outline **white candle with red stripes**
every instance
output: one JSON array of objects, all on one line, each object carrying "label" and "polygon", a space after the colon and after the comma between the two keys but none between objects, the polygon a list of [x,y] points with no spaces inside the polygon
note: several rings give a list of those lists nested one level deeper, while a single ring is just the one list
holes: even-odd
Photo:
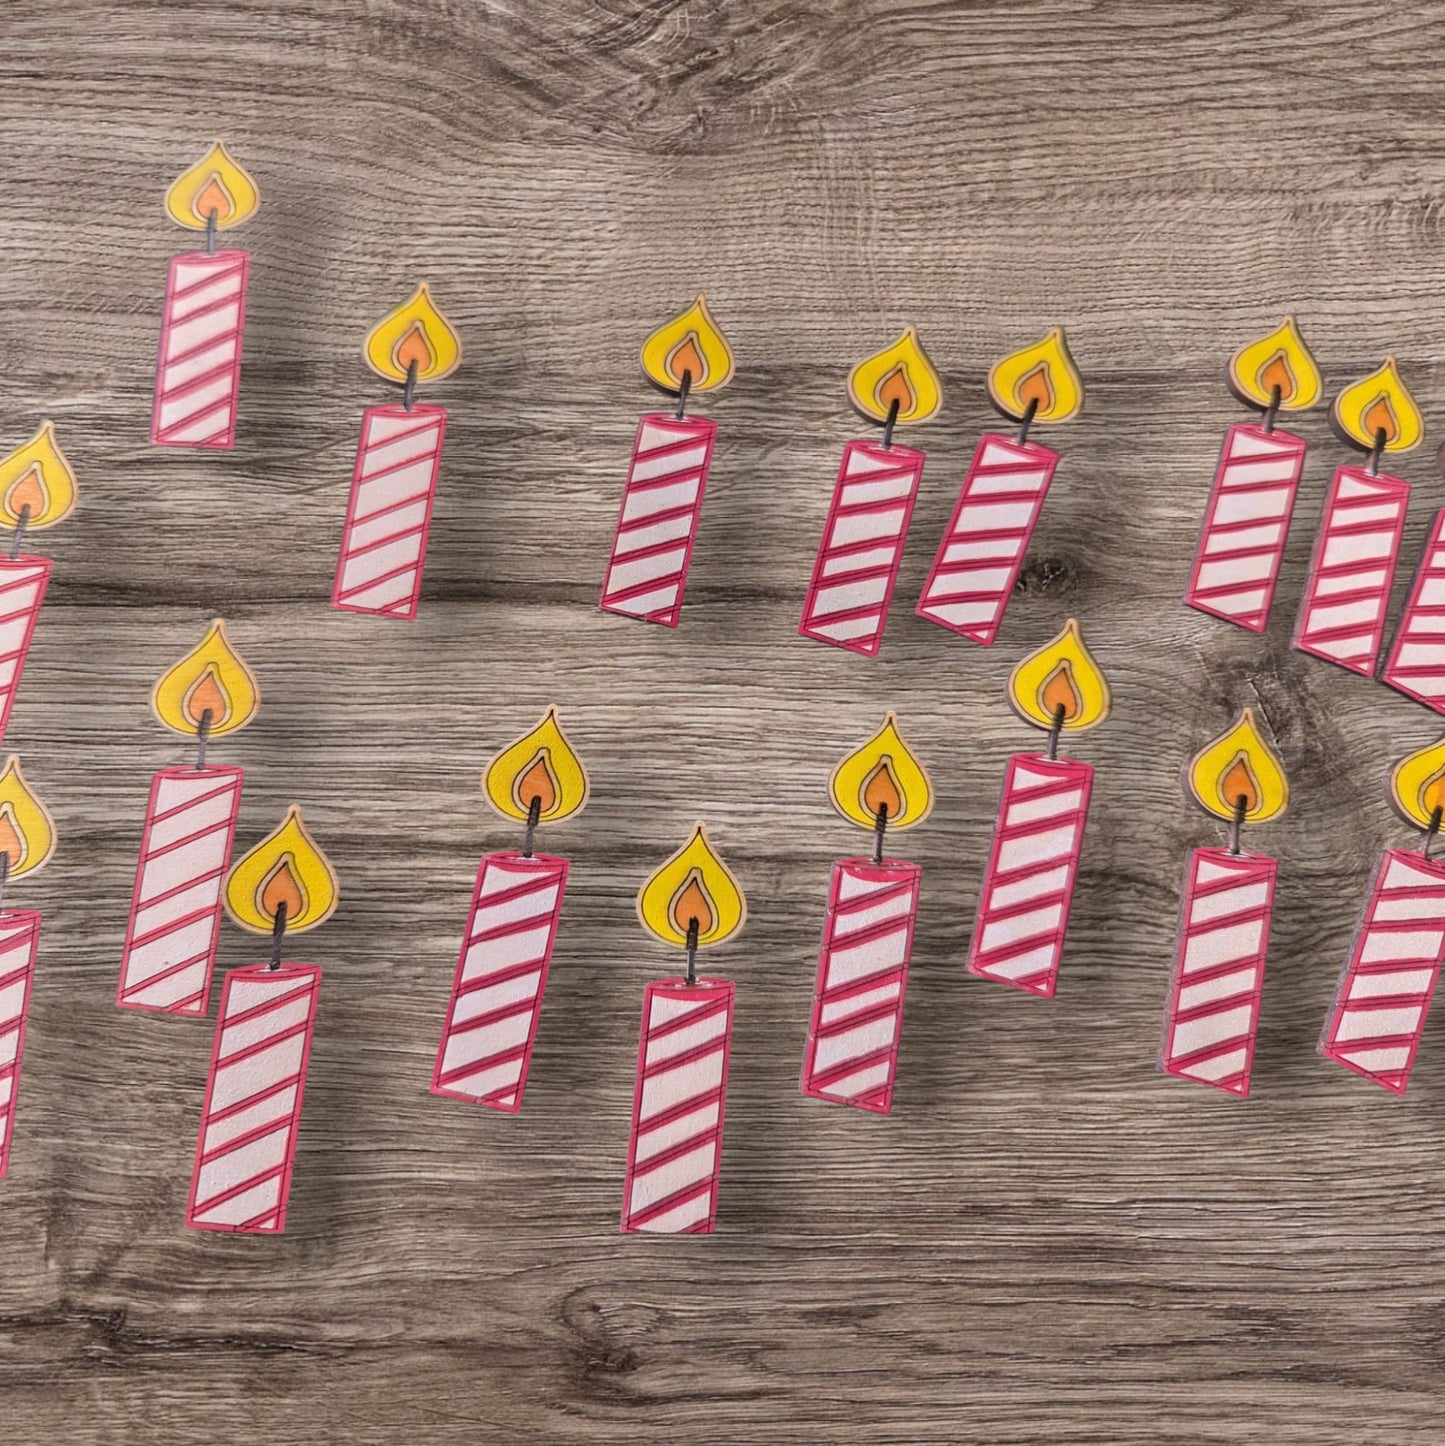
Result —
[{"label": "white candle with red stripes", "polygon": [[[15,1114],[42,917],[38,911],[0,907],[0,1178],[7,1174],[15,1130]],[[11,755],[0,775],[0,899],[5,895],[9,881],[43,867],[54,851],[55,833],[52,818],[25,781],[17,758]]]},{"label": "white candle with red stripes", "polygon": [[180,176],[167,191],[166,210],[182,226],[206,233],[206,249],[175,256],[170,263],[165,294],[150,438],[157,445],[211,449],[234,448],[250,254],[242,249],[216,249],[216,233],[246,221],[260,203],[255,182],[218,141],[200,161]]},{"label": "white candle with red stripes", "polygon": [[1010,702],[1023,719],[1049,732],[1048,753],[1022,753],[1009,759],[966,964],[969,972],[1046,998],[1054,995],[1081,854],[1094,774],[1092,764],[1056,755],[1060,736],[1094,727],[1109,715],[1110,695],[1106,679],[1083,641],[1077,622],[1071,618],[1058,636],[1014,667],[1009,683]]},{"label": "white candle with red stripes", "polygon": [[417,615],[431,518],[447,420],[445,407],[416,403],[417,387],[449,376],[461,362],[461,341],[422,284],[408,301],[387,315],[369,334],[363,349],[367,363],[376,374],[402,388],[402,402],[374,406],[364,413],[332,595],[334,608],[409,621]]},{"label": "white candle with red stripes", "polygon": [[846,446],[823,531],[798,631],[801,635],[867,656],[878,655],[924,463],[923,452],[894,443],[894,428],[922,423],[936,415],[942,402],[939,377],[910,326],[893,345],[853,367],[847,386],[849,401],[859,414],[883,427],[881,441],[855,440]]},{"label": "white candle with red stripes", "polygon": [[717,429],[715,421],[685,415],[690,398],[722,388],[733,376],[734,360],[727,342],[700,294],[691,308],[653,333],[642,346],[642,372],[655,387],[678,400],[674,412],[646,414],[640,419],[600,600],[602,610],[670,627],[678,625]]},{"label": "white candle with red stripes", "polygon": [[553,707],[532,731],[497,754],[483,776],[483,792],[503,816],[526,824],[524,849],[487,855],[480,865],[431,1082],[433,1094],[469,1101],[500,1112],[517,1113],[521,1109],[569,868],[568,859],[533,852],[534,829],[574,815],[586,804],[586,771],[562,732]]},{"label": "white candle with red stripes", "polygon": [[1319,1042],[1319,1053],[1392,1092],[1402,1095],[1408,1084],[1445,954],[1445,861],[1430,858],[1445,815],[1445,739],[1409,755],[1392,770],[1391,796],[1402,817],[1424,831],[1419,849],[1385,848],[1377,858],[1366,899]]},{"label": "white candle with red stripes", "polygon": [[1342,466],[1334,473],[1312,554],[1304,600],[1295,626],[1295,648],[1365,676],[1375,675],[1410,493],[1407,480],[1378,471],[1383,453],[1402,453],[1418,446],[1425,435],[1420,411],[1400,378],[1394,359],[1389,357],[1379,370],[1340,392],[1331,411],[1335,430],[1369,453],[1367,464]]},{"label": "white candle with red stripes", "polygon": [[208,1012],[223,890],[242,793],[243,769],[206,763],[210,740],[239,730],[252,720],[260,704],[256,680],[229,642],[223,621],[216,619],[199,645],[161,677],[152,694],[153,711],[165,726],[198,742],[195,766],[162,768],[153,776],[142,834],[116,999],[118,1007],[200,1017]]},{"label": "white candle with red stripes", "polygon": [[714,851],[700,822],[686,845],[663,864],[642,887],[636,900],[640,920],[656,937],[685,951],[686,966],[683,975],[651,982],[645,988],[621,1221],[622,1233],[713,1233],[716,1219],[735,987],[731,980],[696,975],[696,951],[721,942],[739,930],[746,917],[746,902],[735,878]]},{"label": "white candle with red stripes", "polygon": [[1039,342],[1000,360],[989,372],[988,390],[995,407],[1020,424],[1017,437],[987,432],[980,439],[916,610],[919,615],[986,647],[994,642],[1021,569],[1059,459],[1056,451],[1028,439],[1033,424],[1059,424],[1077,416],[1083,401],[1083,385],[1060,328],[1054,328]]},{"label": "white candle with red stripes", "polygon": [[1231,388],[1241,399],[1264,409],[1262,423],[1237,423],[1226,431],[1184,600],[1190,607],[1255,632],[1263,632],[1268,620],[1307,449],[1304,440],[1275,426],[1277,412],[1307,410],[1319,400],[1322,384],[1318,368],[1291,316],[1275,332],[1242,348],[1231,360],[1228,373]]},{"label": "white candle with red stripes", "polygon": [[1184,773],[1188,792],[1202,808],[1231,825],[1229,846],[1194,849],[1187,864],[1175,952],[1158,1063],[1164,1073],[1243,1097],[1248,1096],[1265,969],[1277,865],[1274,858],[1242,850],[1242,825],[1280,816],[1288,805],[1289,789],[1283,767],[1259,731],[1251,709],[1245,708],[1232,728],[1199,752]]},{"label": "white candle with red stripes", "polygon": [[282,958],[287,934],[312,929],[335,911],[339,890],[332,868],[304,826],[298,806],[292,806],[278,829],[248,852],[233,868],[226,885],[226,909],[242,928],[272,937],[271,961],[237,968],[226,973],[202,1109],[186,1217],[189,1228],[248,1234],[278,1234],[285,1229],[322,969]]},{"label": "white candle with red stripes", "polygon": [[1434,514],[1423,548],[1422,554],[1381,675],[1383,682],[1439,713],[1445,714],[1445,509]]},{"label": "white candle with red stripes", "polygon": [[887,830],[913,828],[930,813],[934,796],[926,773],[904,741],[891,711],[880,730],[834,769],[828,788],[835,808],[851,822],[874,833],[873,856],[842,859],[833,866],[800,1087],[810,1097],[884,1114],[891,1111],[921,877],[919,865],[884,855]]}]

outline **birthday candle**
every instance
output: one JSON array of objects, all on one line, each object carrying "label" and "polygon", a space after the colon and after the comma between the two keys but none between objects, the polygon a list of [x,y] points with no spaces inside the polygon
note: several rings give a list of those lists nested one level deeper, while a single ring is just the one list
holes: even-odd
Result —
[{"label": "birthday candle", "polygon": [[250,253],[239,249],[215,250],[215,231],[240,224],[256,211],[260,199],[255,183],[218,141],[201,161],[181,175],[168,190],[165,209],[180,225],[206,233],[206,250],[178,255],[170,263],[166,287],[150,438],[156,444],[228,450],[234,446],[236,417]]},{"label": "birthday candle", "polygon": [[685,975],[649,983],[645,990],[621,1224],[622,1233],[711,1233],[715,1225],[735,987],[731,980],[695,976],[696,950],[721,942],[743,926],[746,902],[734,877],[710,847],[703,824],[698,824],[690,841],[657,870],[638,893],[637,906],[642,924],[664,942],[686,949]]},{"label": "birthday candle", "polygon": [[160,679],[152,694],[153,711],[166,728],[199,741],[196,766],[162,769],[152,777],[117,993],[119,1007],[196,1016],[207,1013],[225,880],[244,779],[243,769],[205,764],[208,740],[239,730],[252,720],[260,704],[256,679],[230,645],[222,620],[216,620],[199,645]]},{"label": "birthday candle", "polygon": [[650,336],[641,351],[642,369],[650,382],[679,401],[675,413],[645,414],[640,420],[600,602],[604,610],[671,627],[677,627],[717,429],[714,420],[684,416],[689,397],[723,387],[735,371],[731,350],[708,310],[704,296],[699,296],[693,306]]},{"label": "birthday candle", "polygon": [[1159,1061],[1162,1072],[1244,1097],[1248,1095],[1278,864],[1273,858],[1240,850],[1240,831],[1244,822],[1259,822],[1282,814],[1290,794],[1283,768],[1258,731],[1251,709],[1246,708],[1230,730],[1198,753],[1185,774],[1188,792],[1203,809],[1233,824],[1230,847],[1195,849],[1188,863]]},{"label": "birthday candle", "polygon": [[857,439],[846,446],[798,630],[801,635],[868,656],[879,651],[924,462],[923,452],[893,444],[893,427],[924,422],[936,414],[941,404],[940,380],[911,327],[890,347],[854,367],[848,379],[848,400],[862,416],[883,426],[881,443]]},{"label": "birthday candle", "polygon": [[1392,357],[1376,372],[1341,392],[1332,407],[1336,430],[1371,452],[1367,466],[1342,466],[1336,471],[1326,502],[1311,561],[1303,605],[1296,625],[1294,647],[1367,677],[1375,673],[1410,491],[1406,480],[1376,471],[1381,452],[1405,452],[1421,443],[1424,427],[1417,407],[1402,382]]},{"label": "birthday candle", "polygon": [[532,854],[533,832],[537,825],[555,822],[581,811],[587,796],[587,774],[561,731],[552,707],[534,730],[499,753],[484,773],[483,792],[500,814],[528,825],[523,852],[488,854],[480,867],[431,1083],[432,1093],[462,1099],[513,1114],[521,1108],[569,866],[566,858]]},{"label": "birthday candle", "polygon": [[1440,510],[1432,520],[1419,565],[1382,674],[1383,682],[1439,713],[1445,713],[1445,510]]},{"label": "birthday candle", "polygon": [[447,420],[446,408],[415,403],[416,386],[449,376],[461,362],[459,337],[432,301],[428,287],[422,284],[408,301],[384,318],[368,335],[363,354],[374,373],[404,388],[402,403],[370,407],[364,414],[332,598],[337,609],[404,619],[416,617],[431,516]]},{"label": "birthday candle", "polygon": [[230,872],[225,895],[228,912],[241,927],[273,937],[271,962],[234,968],[225,975],[185,1219],[189,1228],[252,1234],[276,1234],[284,1230],[322,969],[281,959],[286,933],[312,929],[332,914],[339,896],[335,875],[303,824],[298,807],[292,806],[278,829],[247,853]]},{"label": "birthday candle", "polygon": [[894,713],[889,712],[880,731],[836,766],[828,787],[834,806],[846,819],[874,833],[873,857],[843,859],[834,864],[800,1084],[804,1095],[885,1114],[891,1109],[921,875],[919,865],[883,856],[886,830],[911,828],[928,816],[933,802],[930,780],[899,734]]},{"label": "birthday candle", "polygon": [[1322,388],[1318,368],[1291,316],[1281,326],[1267,337],[1244,346],[1232,359],[1228,371],[1231,388],[1241,399],[1265,409],[1263,424],[1235,423],[1226,432],[1185,597],[1188,606],[1259,633],[1267,623],[1307,449],[1305,441],[1273,425],[1278,410],[1304,410],[1316,404]]},{"label": "birthday candle", "polygon": [[1077,415],[1083,403],[1082,382],[1067,349],[1062,329],[1054,328],[1040,342],[998,361],[988,375],[988,389],[995,407],[1021,424],[1017,439],[990,432],[981,437],[917,607],[917,614],[987,647],[995,639],[1058,462],[1058,453],[1027,438],[1032,423],[1060,424]]},{"label": "birthday candle", "polygon": [[1425,830],[1424,846],[1417,853],[1396,847],[1383,850],[1376,861],[1367,897],[1319,1043],[1319,1052],[1394,1093],[1405,1093],[1445,954],[1445,863],[1428,858],[1428,850],[1440,828],[1445,792],[1445,739],[1406,757],[1392,770],[1391,799],[1405,820]]},{"label": "birthday candle", "polygon": [[0,739],[3,739],[53,564],[47,558],[19,554],[26,531],[52,526],[72,512],[76,501],[76,479],[56,440],[52,422],[44,421],[34,437],[0,461],[0,521],[16,530],[8,558],[0,554]]},{"label": "birthday candle", "polygon": [[1094,774],[1092,764],[1057,756],[1059,734],[1092,728],[1109,716],[1110,694],[1106,680],[1082,640],[1077,622],[1071,618],[1058,636],[1014,667],[1009,683],[1009,699],[1021,718],[1049,731],[1048,754],[1018,753],[1009,760],[968,956],[968,972],[1045,997],[1054,994],[1081,852]]}]

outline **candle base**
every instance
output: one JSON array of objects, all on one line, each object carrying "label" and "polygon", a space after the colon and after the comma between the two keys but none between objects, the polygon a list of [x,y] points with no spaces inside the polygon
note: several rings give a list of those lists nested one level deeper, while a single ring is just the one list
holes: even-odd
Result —
[{"label": "candle base", "polygon": [[0,1178],[8,1173],[19,1075],[22,1062],[41,919],[39,912],[24,910],[6,910],[0,913]]}]

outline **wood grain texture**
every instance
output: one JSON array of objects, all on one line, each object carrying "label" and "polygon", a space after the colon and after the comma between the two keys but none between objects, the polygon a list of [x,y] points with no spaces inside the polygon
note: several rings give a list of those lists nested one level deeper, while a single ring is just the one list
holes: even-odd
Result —
[{"label": "wood grain texture", "polygon": [[[10,1176],[0,1187],[0,1383],[12,1442],[918,1442],[1439,1442],[1445,1329],[1445,1040],[1437,1020],[1402,1101],[1316,1058],[1314,1048],[1376,847],[1402,839],[1382,796],[1388,763],[1439,734],[1438,719],[1382,688],[1290,652],[1287,638],[1336,444],[1319,410],[1299,423],[1311,447],[1270,631],[1256,639],[1179,605],[1221,431],[1241,414],[1223,387],[1230,352],[1294,310],[1333,391],[1395,353],[1432,426],[1445,423],[1440,52],[1445,4],[1343,0],[928,4],[928,0],[345,0],[9,1],[0,51],[1,445],[52,416],[83,484],[81,511],[44,540],[57,566],[9,735],[61,829],[56,861],[6,896],[46,912]],[[151,682],[222,613],[265,690],[260,721],[211,752],[249,770],[237,846],[248,847],[297,799],[343,880],[339,912],[296,953],[327,968],[285,1238],[214,1238],[181,1226],[211,1026],[117,1012],[112,998],[149,775],[183,756],[147,713]],[[748,930],[707,962],[740,982],[717,1237],[641,1241],[616,1234],[642,984],[676,963],[638,930],[632,892],[701,816],[750,893]],[[500,1118],[426,1091],[477,857],[516,841],[480,800],[479,768],[555,699],[593,775],[594,802],[544,840],[574,864],[523,1115]],[[830,861],[862,844],[825,801],[827,772],[893,706],[933,775],[940,803],[907,845],[925,880],[893,1117],[875,1118],[802,1099],[796,1088]],[[1296,804],[1256,840],[1282,861],[1252,1098],[1220,1098],[1153,1073],[1184,854],[1220,832],[1180,798],[1179,765],[1248,702],[1276,733]],[[1113,679],[1116,716],[1077,748],[1099,773],[1059,996],[1048,1004],[964,976],[965,948],[1005,756],[1032,741],[1003,701],[1008,669],[1074,613]],[[367,328],[424,277],[465,339],[464,367],[427,397],[452,409],[419,620],[407,626],[327,606],[361,409],[379,396],[358,352]],[[945,374],[945,412],[916,436],[929,458],[882,658],[868,662],[793,633],[842,444],[856,431],[842,392],[847,368],[913,322]],[[1062,321],[1089,388],[1084,417],[1051,435],[1065,455],[998,644],[978,649],[911,614],[979,429],[990,362]],[[737,380],[705,405],[720,431],[681,627],[675,634],[595,609],[636,415],[651,404],[634,363],[640,338],[703,287],[737,351]],[[145,440],[164,266],[184,240],[162,213],[164,187],[218,133],[261,182],[236,451],[223,457],[152,449]],[[1442,485],[1427,449],[1407,457],[1412,556]],[[222,964],[259,957],[228,924]]]}]

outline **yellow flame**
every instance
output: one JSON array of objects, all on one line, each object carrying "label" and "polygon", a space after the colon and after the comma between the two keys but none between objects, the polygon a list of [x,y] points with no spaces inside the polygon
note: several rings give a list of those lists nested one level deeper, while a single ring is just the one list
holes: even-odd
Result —
[{"label": "yellow flame", "polygon": [[215,620],[199,645],[163,675],[152,692],[152,706],[160,721],[177,733],[197,735],[203,713],[208,706],[213,714],[207,731],[212,738],[242,728],[256,715],[260,701],[259,687],[253,674],[229,642],[223,620]]},{"label": "yellow flame", "polygon": [[417,360],[417,381],[439,380],[455,370],[461,360],[461,344],[458,335],[433,302],[427,284],[422,284],[408,301],[384,317],[368,335],[364,349],[367,364],[381,376],[400,383],[406,380],[410,361]]},{"label": "yellow flame", "polygon": [[887,827],[900,830],[921,822],[932,809],[933,795],[928,776],[899,733],[895,714],[889,711],[879,731],[836,766],[829,780],[829,791],[835,807],[850,820],[869,830],[875,826],[879,801],[888,803]]},{"label": "yellow flame", "polygon": [[1289,786],[1281,761],[1265,741],[1256,725],[1252,709],[1246,707],[1230,730],[1203,748],[1190,763],[1185,776],[1191,794],[1203,808],[1221,818],[1233,820],[1238,796],[1246,797],[1245,819],[1256,823],[1282,814],[1289,803]]},{"label": "yellow flame", "polygon": [[1364,448],[1374,448],[1377,430],[1383,428],[1386,434],[1384,451],[1405,452],[1419,445],[1424,435],[1423,418],[1413,398],[1400,377],[1395,359],[1389,356],[1379,369],[1362,380],[1342,390],[1334,401],[1332,412],[1336,427]]},{"label": "yellow flame", "polygon": [[988,375],[987,386],[995,406],[1007,416],[1020,420],[1026,413],[1031,400],[1038,403],[1032,419],[1042,423],[1062,423],[1077,415],[1083,404],[1083,382],[1069,352],[1062,329],[1055,327],[1040,342],[1003,358],[995,364]]},{"label": "yellow flame", "polygon": [[879,421],[887,421],[893,399],[899,401],[896,422],[900,425],[920,423],[932,418],[940,409],[942,397],[940,379],[919,340],[915,329],[909,326],[895,343],[856,365],[849,375],[847,386],[850,404],[862,414]]},{"label": "yellow flame", "polygon": [[587,801],[588,779],[584,766],[559,726],[556,707],[550,707],[536,728],[498,753],[485,770],[481,786],[489,802],[506,817],[526,821],[533,795],[542,798],[539,822],[554,822],[580,811]]},{"label": "yellow flame", "polygon": [[279,828],[249,851],[231,870],[226,887],[226,905],[233,919],[246,930],[271,934],[277,913],[276,900],[284,897],[287,902],[286,932],[301,932],[322,923],[335,909],[338,899],[338,883],[333,869],[304,826],[299,806],[292,804]]},{"label": "yellow flame", "polygon": [[1445,738],[1411,754],[1397,763],[1392,772],[1390,783],[1395,803],[1404,817],[1426,828],[1430,826],[1435,808],[1445,805]]},{"label": "yellow flame", "polygon": [[689,392],[696,393],[720,388],[730,380],[734,371],[734,358],[726,339],[709,311],[704,296],[699,294],[692,307],[660,328],[647,338],[641,349],[641,365],[648,378],[661,389],[675,393],[681,389],[683,371],[690,371]]},{"label": "yellow flame", "polygon": [[18,757],[11,754],[0,774],[0,850],[9,854],[8,877],[36,871],[45,864],[55,851],[55,825],[46,808],[28,786],[23,776]]},{"label": "yellow flame", "polygon": [[710,846],[703,823],[698,823],[688,843],[670,858],[644,883],[637,896],[637,911],[642,924],[664,942],[685,947],[689,917],[698,917],[701,926],[697,943],[702,946],[718,943],[740,929],[746,917],[745,898],[734,876]]},{"label": "yellow flame", "polygon": [[1267,336],[1244,346],[1234,355],[1229,365],[1229,377],[1234,390],[1243,397],[1265,407],[1270,405],[1276,384],[1280,389],[1279,409],[1284,410],[1304,410],[1318,402],[1322,388],[1321,374],[1292,317],[1286,316],[1281,326]]},{"label": "yellow flame", "polygon": [[1052,728],[1059,704],[1064,704],[1063,732],[1079,732],[1097,725],[1109,716],[1111,696],[1107,680],[1082,638],[1078,622],[1070,618],[1061,632],[1041,649],[1021,660],[1013,669],[1007,686],[1012,707],[1023,717],[1043,728]]},{"label": "yellow flame", "polygon": [[47,419],[29,441],[0,461],[0,517],[12,527],[18,524],[22,510],[29,505],[28,529],[48,527],[61,520],[74,509],[77,494],[75,474],[56,441],[53,423]]},{"label": "yellow flame", "polygon": [[210,210],[217,211],[217,229],[227,229],[247,219],[259,206],[259,191],[253,179],[230,155],[219,139],[200,161],[179,176],[168,190],[165,203],[168,212],[176,222],[191,229],[206,230]]}]

